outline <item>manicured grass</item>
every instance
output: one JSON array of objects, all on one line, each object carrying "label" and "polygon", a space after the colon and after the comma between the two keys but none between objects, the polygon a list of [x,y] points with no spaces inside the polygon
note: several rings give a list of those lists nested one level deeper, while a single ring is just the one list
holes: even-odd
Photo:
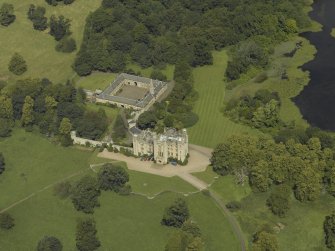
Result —
[{"label": "manicured grass", "polygon": [[112,73],[95,72],[90,75],[85,77],[77,77],[76,85],[85,89],[91,90],[93,91],[97,89],[104,90],[107,86],[113,82],[117,75],[118,74]]},{"label": "manicured grass", "polygon": [[193,70],[194,80],[195,81],[194,86],[196,90],[199,94],[199,98],[195,105],[194,110],[199,116],[199,120],[197,124],[189,130],[190,142],[194,144],[197,144],[209,147],[214,147],[228,137],[234,134],[248,133],[253,134],[260,134],[257,130],[249,128],[249,127],[232,122],[229,118],[225,117],[221,111],[224,105],[225,99],[225,88],[224,75],[227,64],[228,57],[227,52],[224,50],[220,52],[213,52],[214,60],[214,64],[210,66],[199,67]]},{"label": "manicured grass", "polygon": [[[69,181],[74,181],[86,174],[95,175],[88,167],[90,163],[99,163],[96,157],[97,151],[80,150],[76,147],[64,148],[53,144],[47,139],[36,133],[28,133],[21,129],[16,129],[11,137],[0,141],[0,152],[3,152],[7,163],[5,172],[0,176],[0,210],[34,193],[33,196],[8,210],[15,219],[15,227],[9,231],[0,230],[0,243],[1,249],[18,251],[35,250],[38,241],[45,235],[57,236],[61,241],[65,250],[75,250],[75,230],[77,219],[87,215],[77,212],[69,199],[62,200],[53,194],[53,186],[46,187],[79,171],[78,176],[72,177]],[[152,199],[146,197],[168,190],[183,193],[195,192],[195,188],[177,178],[166,178],[130,171],[130,183],[134,192],[144,194],[145,196],[134,195],[126,196],[120,196],[110,192],[103,192],[99,199],[101,205],[91,217],[94,217],[97,223],[98,235],[103,246],[98,250],[151,251],[163,250],[169,236],[174,230],[160,225],[160,221],[165,208],[172,203],[175,198],[184,195],[171,192],[166,192]],[[223,250],[239,250],[239,245],[226,219],[220,210],[212,200],[200,192],[186,197],[193,220],[198,223],[202,231],[206,244],[206,250],[212,251]],[[105,161],[100,158],[100,163]]]},{"label": "manicured grass", "polygon": [[[66,6],[62,5],[55,7],[49,5],[43,0],[26,1],[18,0],[0,0],[0,6],[5,2],[13,4],[15,11],[16,19],[14,23],[7,27],[0,26],[0,47],[3,48],[0,59],[0,79],[12,81],[28,77],[37,78],[47,77],[52,81],[57,83],[66,81],[76,75],[71,67],[74,60],[76,52],[68,54],[55,51],[56,42],[53,37],[49,35],[47,31],[40,32],[33,29],[31,21],[27,19],[27,13],[30,4],[34,4],[38,6],[42,6],[46,8],[46,16],[49,17],[53,14],[57,15],[63,15],[67,18],[71,19],[71,26],[72,36],[76,41],[79,49],[82,39],[86,16],[100,6],[101,0],[77,0],[72,4]],[[20,53],[27,62],[28,67],[28,71],[21,76],[16,76],[8,71],[8,63],[10,59],[15,52]]]}]

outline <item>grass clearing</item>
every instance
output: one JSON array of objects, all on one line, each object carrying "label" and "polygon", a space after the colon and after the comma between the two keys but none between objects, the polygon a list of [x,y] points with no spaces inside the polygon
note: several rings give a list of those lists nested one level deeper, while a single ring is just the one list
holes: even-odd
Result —
[{"label": "grass clearing", "polygon": [[[310,44],[308,40],[300,37],[296,37],[290,41],[282,43],[275,48],[274,54],[271,60],[271,64],[266,71],[268,79],[261,83],[256,83],[252,81],[249,81],[244,84],[240,85],[227,93],[226,99],[236,98],[248,94],[253,95],[258,89],[266,89],[279,93],[281,100],[281,105],[280,116],[282,120],[288,123],[295,120],[296,125],[303,127],[308,127],[307,123],[303,118],[298,108],[291,99],[298,95],[309,82],[309,73],[302,71],[299,67],[305,63],[313,59],[314,55],[316,52],[315,47]],[[284,56],[284,54],[293,51],[293,50],[298,42],[302,43],[301,48],[297,50],[293,57]],[[282,75],[285,71],[288,79],[283,81]]]},{"label": "grass clearing", "polygon": [[[302,203],[298,201],[291,195],[292,201],[290,210],[285,218],[278,217],[272,214],[266,205],[266,201],[270,193],[253,193],[247,183],[243,186],[236,184],[233,176],[224,176],[214,180],[214,177],[218,175],[209,168],[203,173],[196,174],[197,177],[205,181],[209,182],[211,178],[214,182],[210,189],[212,189],[220,195],[223,201],[227,202],[235,200],[241,202],[242,206],[240,210],[234,213],[243,231],[246,235],[250,244],[252,239],[252,235],[264,225],[268,225],[272,228],[277,231],[276,235],[279,243],[279,250],[296,251],[294,250],[313,251],[317,250],[324,251],[328,250],[324,245],[323,222],[326,215],[330,214],[335,205],[335,199],[329,195],[322,195],[321,198],[313,202]],[[283,224],[284,228],[278,231],[278,224]]]},{"label": "grass clearing", "polygon": [[[18,79],[29,78],[40,78],[45,77],[56,83],[62,83],[69,79],[71,79],[76,75],[71,66],[74,60],[76,52],[72,53],[60,53],[55,50],[56,42],[53,37],[49,35],[47,31],[40,32],[33,29],[32,23],[27,17],[27,12],[31,3],[37,6],[42,6],[46,8],[46,15],[48,18],[52,15],[63,15],[67,18],[71,19],[71,25],[72,37],[76,40],[78,49],[81,43],[85,24],[85,20],[88,14],[98,8],[101,4],[101,0],[93,0],[89,1],[81,0],[76,0],[72,5],[61,5],[54,7],[49,5],[43,0],[34,0],[33,2],[17,0],[5,1],[7,0],[0,0],[0,6],[5,2],[10,2],[14,7],[16,18],[14,23],[7,27],[0,26],[0,48],[7,48],[2,51],[0,59],[0,78],[12,82]],[[8,63],[10,59],[16,51],[23,56],[27,63],[28,67],[28,71],[21,76],[16,76],[8,71]]]},{"label": "grass clearing", "polygon": [[225,69],[227,66],[228,57],[227,52],[225,50],[218,52],[213,52],[214,61],[214,65],[199,67],[194,69],[193,72],[195,82],[194,85],[195,90],[199,93],[199,98],[196,103],[194,109],[195,113],[199,115],[199,121],[195,126],[189,129],[190,142],[194,144],[210,147],[214,147],[228,137],[234,134],[248,133],[251,134],[261,134],[258,130],[250,128],[246,126],[232,122],[231,120],[223,115],[221,111],[224,105],[226,92],[224,78]]},{"label": "grass clearing", "polygon": [[[15,227],[9,231],[0,230],[0,245],[2,250],[14,250],[19,251],[34,250],[39,240],[46,235],[52,235],[58,237],[61,241],[65,250],[75,250],[75,230],[77,219],[87,216],[76,211],[69,199],[62,200],[53,195],[52,186],[40,192],[36,192],[74,173],[80,172],[78,176],[70,178],[71,182],[86,174],[95,175],[89,168],[89,163],[100,163],[105,161],[96,157],[97,151],[90,150],[74,147],[66,148],[53,144],[47,139],[36,133],[28,133],[21,129],[15,129],[12,136],[0,141],[0,152],[3,152],[7,163],[5,172],[0,176],[0,210],[34,193],[32,197],[12,208],[8,211],[15,219]],[[103,192],[99,200],[101,205],[92,216],[97,221],[98,236],[103,246],[98,250],[147,251],[163,250],[169,236],[175,230],[160,225],[160,221],[165,208],[172,203],[175,198],[184,195],[171,192],[166,192],[152,199],[145,198],[167,190],[182,193],[194,192],[195,188],[178,178],[166,178],[130,171],[130,183],[134,192],[144,194],[145,196],[132,195],[128,196],[120,196],[110,192]],[[200,193],[186,196],[193,220],[199,224],[206,242],[206,251],[229,250],[239,250],[239,245],[226,219],[212,199]]]}]

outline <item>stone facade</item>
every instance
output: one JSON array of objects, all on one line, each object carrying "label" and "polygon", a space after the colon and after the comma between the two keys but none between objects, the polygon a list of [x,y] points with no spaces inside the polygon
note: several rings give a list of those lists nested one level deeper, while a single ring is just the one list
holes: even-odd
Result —
[{"label": "stone facade", "polygon": [[133,135],[133,146],[134,154],[138,156],[153,156],[155,161],[159,164],[167,164],[170,158],[181,162],[185,161],[188,155],[188,135],[186,129],[178,131],[175,129],[170,128],[166,128],[162,134],[158,134],[149,130],[142,131],[141,133]]}]

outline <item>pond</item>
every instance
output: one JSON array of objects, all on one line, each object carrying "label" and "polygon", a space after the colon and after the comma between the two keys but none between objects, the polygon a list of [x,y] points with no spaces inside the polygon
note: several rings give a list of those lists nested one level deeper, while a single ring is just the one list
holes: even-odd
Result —
[{"label": "pond", "polygon": [[313,5],[313,10],[310,14],[311,18],[324,26],[321,32],[305,32],[300,35],[308,40],[318,49],[314,59],[301,67],[305,71],[310,71],[310,82],[298,96],[293,99],[295,103],[299,108],[303,116],[311,125],[316,126],[322,129],[335,131],[335,38],[331,36],[331,32],[335,25],[335,0],[316,0]]}]

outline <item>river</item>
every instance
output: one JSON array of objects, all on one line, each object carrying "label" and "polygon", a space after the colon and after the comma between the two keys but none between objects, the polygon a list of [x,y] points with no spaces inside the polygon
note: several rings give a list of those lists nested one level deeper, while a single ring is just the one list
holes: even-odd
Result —
[{"label": "river", "polygon": [[335,27],[335,0],[316,0],[313,5],[313,10],[310,14],[310,17],[324,26],[321,32],[305,32],[300,35],[308,40],[318,49],[314,59],[300,67],[305,71],[310,71],[310,82],[298,96],[293,99],[295,103],[299,108],[304,118],[312,125],[327,130],[335,131],[335,38],[330,34],[333,27]]}]

